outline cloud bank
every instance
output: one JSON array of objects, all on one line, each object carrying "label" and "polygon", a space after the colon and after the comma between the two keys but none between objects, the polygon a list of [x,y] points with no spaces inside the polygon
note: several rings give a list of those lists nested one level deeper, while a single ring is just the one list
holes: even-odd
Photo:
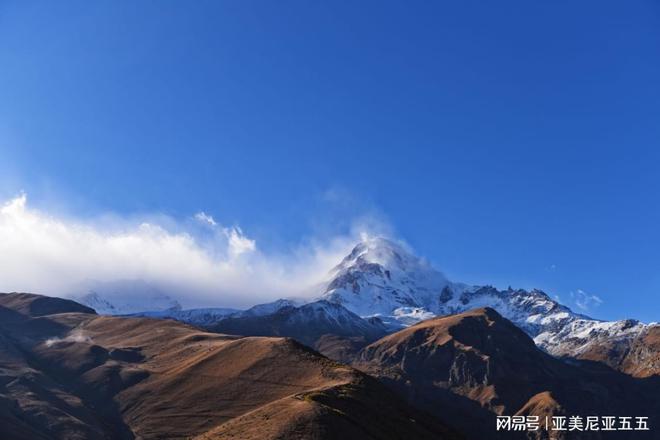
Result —
[{"label": "cloud bank", "polygon": [[312,239],[283,254],[264,253],[255,240],[249,237],[237,226],[222,226],[206,213],[200,211],[185,223],[162,217],[157,221],[137,221],[118,217],[111,221],[87,221],[51,215],[28,206],[27,196],[21,195],[2,204],[0,210],[0,292],[24,291],[57,296],[75,296],[77,287],[90,280],[109,282],[120,280],[142,280],[161,289],[176,298],[184,307],[217,306],[241,307],[282,297],[307,297],[320,294],[319,287],[328,277],[328,271],[345,256],[363,233],[370,232],[357,226],[349,233],[320,241]]}]

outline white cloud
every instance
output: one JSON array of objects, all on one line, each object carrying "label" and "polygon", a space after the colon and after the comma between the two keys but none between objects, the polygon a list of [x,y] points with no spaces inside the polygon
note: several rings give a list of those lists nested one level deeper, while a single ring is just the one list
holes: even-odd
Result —
[{"label": "white cloud", "polygon": [[348,253],[366,227],[356,227],[354,232],[321,240],[310,240],[284,253],[266,253],[260,250],[255,240],[246,235],[238,226],[222,227],[208,214],[200,212],[194,218],[211,226],[202,233],[166,217],[137,220],[128,217],[108,216],[95,220],[85,220],[52,215],[30,207],[26,195],[20,195],[0,206],[0,291],[25,291],[51,295],[69,296],[86,280],[105,282],[120,280],[143,280],[170,294],[186,307],[209,306],[234,306],[241,307],[282,297],[317,295],[320,282],[325,281],[329,270]]},{"label": "white cloud", "polygon": [[230,256],[235,257],[246,253],[256,251],[256,242],[250,239],[244,235],[240,227],[232,227],[230,228],[224,228],[223,231],[228,240],[228,248]]},{"label": "white cloud", "polygon": [[194,217],[199,221],[205,224],[207,224],[213,227],[217,225],[216,221],[214,219],[211,215],[209,215],[202,211],[201,211],[197,213],[196,213]]},{"label": "white cloud", "polygon": [[589,311],[595,307],[599,306],[604,302],[601,298],[594,294],[590,294],[580,289],[577,289],[576,292],[570,292],[571,298],[576,306],[583,311]]}]

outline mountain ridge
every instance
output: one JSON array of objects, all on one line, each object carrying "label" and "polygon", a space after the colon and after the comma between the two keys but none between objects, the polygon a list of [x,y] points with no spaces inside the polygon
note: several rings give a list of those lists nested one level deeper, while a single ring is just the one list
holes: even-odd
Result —
[{"label": "mountain ridge", "polygon": [[499,290],[492,286],[474,286],[453,282],[403,246],[381,237],[364,239],[336,268],[332,278],[321,298],[340,304],[362,316],[377,316],[394,327],[398,323],[402,327],[435,316],[450,315],[481,307],[491,307],[510,320],[532,337],[537,345],[549,353],[560,356],[578,356],[600,341],[611,338],[621,338],[629,343],[642,332],[655,324],[644,324],[635,320],[601,321],[573,311],[538,289],[513,289]]},{"label": "mountain ridge", "polygon": [[[158,311],[142,311],[139,315],[175,319],[208,328],[221,327],[224,320],[236,324],[241,320],[245,323],[252,322],[253,329],[243,326],[247,334],[277,334],[275,329],[272,333],[265,332],[266,321],[274,321],[278,312],[285,307],[299,308],[311,304],[319,304],[323,301],[337,305],[365,320],[378,318],[390,333],[432,317],[461,313],[474,308],[491,307],[522,329],[544,350],[556,356],[579,357],[584,356],[594,358],[599,349],[615,341],[619,351],[629,350],[645,333],[658,326],[654,323],[645,324],[635,320],[603,321],[575,312],[539,289],[526,290],[510,288],[501,291],[491,285],[475,286],[452,281],[422,258],[417,257],[406,245],[381,237],[364,237],[330,272],[322,290],[317,297],[305,302],[283,299],[254,306],[247,310],[237,311],[221,308],[182,310],[167,299]],[[312,319],[308,324],[312,328],[315,324]],[[104,305],[105,311],[112,310]]]}]

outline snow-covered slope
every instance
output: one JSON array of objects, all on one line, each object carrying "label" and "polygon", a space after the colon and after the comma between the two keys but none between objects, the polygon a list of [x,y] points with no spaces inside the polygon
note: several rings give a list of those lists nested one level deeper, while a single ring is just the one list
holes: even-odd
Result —
[{"label": "snow-covered slope", "polygon": [[134,313],[130,313],[129,316],[139,316],[163,319],[173,319],[187,323],[204,327],[208,327],[216,324],[220,321],[228,318],[257,317],[271,315],[284,308],[295,308],[304,304],[304,302],[290,299],[279,299],[269,303],[256,305],[246,310],[242,310],[233,308],[199,308],[182,310],[174,308],[156,311],[146,311]]},{"label": "snow-covered slope", "polygon": [[340,305],[323,300],[317,301],[293,308],[287,319],[290,324],[321,323],[330,327],[335,326],[349,330],[354,334],[364,334],[373,332],[384,333],[386,328],[378,318],[363,318],[352,312]]},{"label": "snow-covered slope", "polygon": [[278,300],[268,303],[256,305],[246,310],[239,315],[243,317],[250,316],[264,316],[272,314],[276,312],[285,307],[295,307],[303,304],[304,302],[294,300],[290,299],[278,299]]},{"label": "snow-covered slope", "polygon": [[614,321],[600,321],[587,318],[569,320],[555,331],[545,331],[539,334],[534,338],[536,343],[552,354],[560,356],[567,355],[579,358],[581,354],[598,345],[615,342],[625,345],[632,341],[643,332],[656,324],[645,324],[633,319]]},{"label": "snow-covered slope", "polygon": [[133,313],[127,316],[149,317],[163,319],[173,319],[190,324],[205,327],[216,323],[221,320],[231,316],[241,315],[242,311],[238,309],[228,308],[199,308],[183,310],[175,309],[170,309],[159,311],[152,311]]},{"label": "snow-covered slope", "polygon": [[636,321],[602,322],[574,312],[539,290],[508,289],[499,290],[491,286],[470,286],[449,281],[444,275],[416,256],[402,245],[384,238],[377,237],[364,240],[356,245],[352,252],[332,271],[332,276],[321,298],[341,305],[361,316],[378,316],[392,328],[410,325],[433,316],[460,313],[474,308],[491,307],[520,327],[536,340],[537,344],[551,353],[572,355],[591,343],[596,335],[600,338],[634,337],[647,326]]}]

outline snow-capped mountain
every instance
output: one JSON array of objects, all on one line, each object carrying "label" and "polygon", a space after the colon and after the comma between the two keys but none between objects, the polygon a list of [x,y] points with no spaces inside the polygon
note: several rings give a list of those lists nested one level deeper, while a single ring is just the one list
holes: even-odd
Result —
[{"label": "snow-capped mountain", "polygon": [[403,246],[383,238],[370,238],[358,243],[349,255],[344,258],[332,271],[332,280],[328,283],[322,298],[331,302],[337,303],[362,316],[372,315],[393,316],[415,314],[417,308],[436,314],[441,305],[443,292],[463,291],[467,286],[451,283],[439,271],[435,270],[427,263],[406,250]]},{"label": "snow-capped mountain", "polygon": [[552,354],[560,356],[567,355],[578,357],[589,350],[606,342],[610,344],[615,342],[619,344],[626,345],[644,332],[657,324],[645,324],[633,319],[614,321],[601,321],[588,318],[568,319],[563,326],[558,326],[557,331],[545,331],[539,334],[534,338],[536,343]]},{"label": "snow-capped mountain", "polygon": [[230,308],[202,308],[182,310],[170,308],[165,310],[157,311],[152,311],[133,313],[124,316],[146,317],[164,319],[172,319],[194,325],[204,327],[214,324],[221,320],[231,316],[241,315],[242,311],[238,309]]},{"label": "snow-capped mountain", "polygon": [[286,307],[296,307],[305,303],[297,300],[287,299],[278,299],[278,300],[268,303],[256,305],[240,313],[240,317],[257,316],[264,316],[272,314]]},{"label": "snow-capped mountain", "polygon": [[297,307],[291,308],[292,312],[286,321],[291,324],[302,324],[310,322],[322,323],[329,326],[336,326],[348,330],[352,333],[364,334],[373,332],[381,334],[385,332],[385,327],[381,321],[377,318],[362,318],[340,305],[323,300],[320,300]]},{"label": "snow-capped mountain", "polygon": [[362,317],[378,316],[392,328],[410,325],[433,316],[461,313],[474,308],[491,307],[520,327],[533,338],[538,345],[551,353],[575,355],[593,342],[594,338],[635,337],[648,326],[635,321],[602,322],[574,312],[569,308],[559,303],[540,290],[507,289],[499,290],[491,286],[471,286],[450,281],[440,272],[412,253],[404,246],[384,238],[367,238],[356,245],[352,251],[332,272],[332,276],[321,298],[333,303],[340,304]]},{"label": "snow-capped mountain", "polygon": [[232,308],[199,308],[189,309],[169,308],[164,310],[136,312],[128,314],[128,316],[135,316],[156,318],[163,319],[173,319],[197,326],[206,327],[212,326],[222,320],[229,318],[258,317],[267,316],[276,313],[280,310],[286,308],[295,308],[306,303],[302,301],[289,299],[279,299],[269,303],[255,305],[247,310],[243,310]]},{"label": "snow-capped mountain", "polygon": [[198,308],[181,310],[181,309],[172,308],[156,311],[148,311],[133,313],[129,316],[136,316],[166,319],[173,319],[197,326],[206,327],[216,324],[220,321],[228,318],[257,317],[265,316],[273,314],[284,308],[289,307],[293,308],[303,305],[305,302],[289,299],[279,299],[273,302],[256,305],[246,310],[242,310],[233,308]]},{"label": "snow-capped mountain", "polygon": [[209,328],[222,333],[249,335],[288,336],[293,337],[310,346],[316,346],[317,340],[324,335],[334,335],[344,337],[360,337],[368,341],[372,341],[386,334],[388,328],[377,318],[363,318],[345,308],[341,305],[323,300],[319,300],[299,306],[284,305],[275,311],[267,314],[241,313],[227,317]]},{"label": "snow-capped mountain", "polygon": [[142,312],[176,311],[181,309],[180,303],[157,288],[141,280],[119,280],[110,282],[88,281],[80,285],[72,297],[78,302],[94,309],[98,314],[117,315],[127,315]]},{"label": "snow-capped mountain", "polygon": [[450,280],[424,260],[413,254],[405,245],[380,237],[363,239],[330,273],[319,297],[306,303],[300,300],[280,299],[269,303],[256,305],[244,311],[224,308],[181,310],[179,303],[162,292],[140,281],[126,281],[88,285],[85,294],[77,297],[78,301],[94,309],[101,314],[137,314],[158,318],[170,318],[209,328],[224,321],[222,330],[232,329],[269,335],[265,328],[275,322],[277,326],[304,332],[303,326],[332,329],[335,335],[339,326],[347,326],[347,334],[359,334],[361,326],[366,326],[363,330],[370,334],[377,333],[371,324],[394,331],[432,317],[460,313],[473,309],[487,307],[494,309],[521,328],[534,339],[538,346],[555,355],[579,356],[583,353],[593,352],[593,347],[606,341],[616,341],[619,346],[625,346],[656,324],[645,324],[632,320],[605,322],[577,313],[553,299],[541,290],[506,289],[500,290],[491,286],[472,286]]}]

